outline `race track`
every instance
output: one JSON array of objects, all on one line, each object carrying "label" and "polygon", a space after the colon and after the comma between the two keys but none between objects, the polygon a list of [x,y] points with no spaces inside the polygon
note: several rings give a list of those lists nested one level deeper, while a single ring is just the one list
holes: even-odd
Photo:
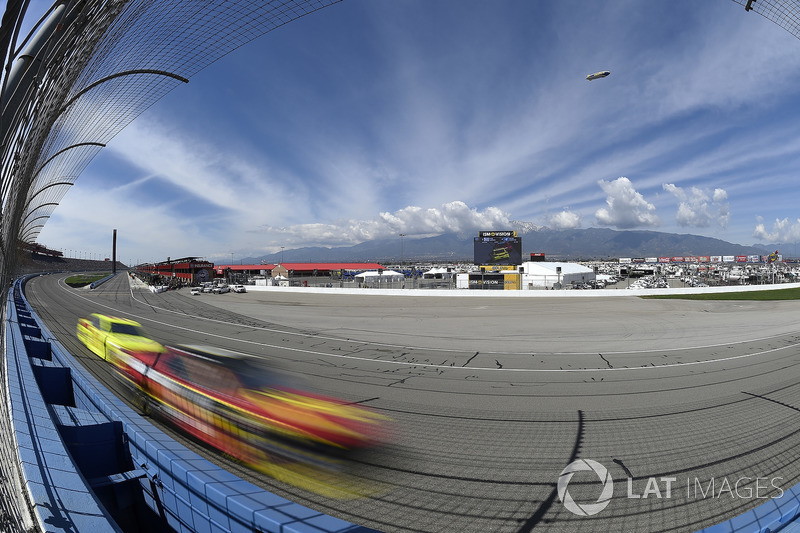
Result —
[{"label": "race track", "polygon": [[[97,289],[72,289],[64,284],[65,275],[42,276],[28,283],[26,293],[33,308],[65,346],[108,387],[118,388],[107,365],[85,349],[74,336],[78,318],[96,311],[140,320],[152,337],[165,344],[206,344],[264,356],[315,391],[367,405],[393,418],[396,428],[389,446],[354,461],[348,479],[358,479],[370,496],[351,499],[330,499],[250,472],[217,456],[214,460],[268,490],[327,513],[384,531],[637,531],[695,531],[730,518],[774,498],[800,480],[800,328],[797,324],[798,301],[750,302],[647,300],[636,298],[486,298],[310,294],[281,291],[191,296],[187,289],[159,294],[131,287],[124,272]],[[596,473],[586,469],[566,478],[573,511],[560,501],[556,483],[566,466],[578,460],[593,460],[608,469],[614,488],[600,496],[603,487]],[[183,439],[188,446],[207,456],[214,453]]]}]

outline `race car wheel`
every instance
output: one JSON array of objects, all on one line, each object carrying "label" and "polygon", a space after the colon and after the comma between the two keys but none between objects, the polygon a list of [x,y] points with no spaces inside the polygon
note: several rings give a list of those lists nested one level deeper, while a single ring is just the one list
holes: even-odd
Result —
[{"label": "race car wheel", "polygon": [[149,399],[146,394],[138,390],[134,395],[133,402],[135,406],[144,416],[148,416],[151,412]]},{"label": "race car wheel", "polygon": [[143,415],[147,416],[151,414],[150,403],[147,396],[142,394],[141,399],[141,404],[140,409]]}]

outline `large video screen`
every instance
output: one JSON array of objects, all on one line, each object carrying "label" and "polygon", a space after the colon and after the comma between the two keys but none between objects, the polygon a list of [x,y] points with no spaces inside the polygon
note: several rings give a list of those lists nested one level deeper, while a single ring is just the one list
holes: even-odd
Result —
[{"label": "large video screen", "polygon": [[479,236],[474,239],[474,263],[478,265],[520,265],[522,262],[522,249],[521,238],[516,236],[516,232],[481,232]]}]

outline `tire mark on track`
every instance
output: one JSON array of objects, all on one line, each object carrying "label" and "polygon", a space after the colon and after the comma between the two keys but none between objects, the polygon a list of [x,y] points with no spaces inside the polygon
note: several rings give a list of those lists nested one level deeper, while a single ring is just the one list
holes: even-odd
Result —
[{"label": "tire mark on track", "polygon": [[[474,358],[478,356],[480,352],[475,352],[475,354],[470,357],[462,366],[462,368],[467,366]],[[450,366],[452,366],[451,364]]]}]

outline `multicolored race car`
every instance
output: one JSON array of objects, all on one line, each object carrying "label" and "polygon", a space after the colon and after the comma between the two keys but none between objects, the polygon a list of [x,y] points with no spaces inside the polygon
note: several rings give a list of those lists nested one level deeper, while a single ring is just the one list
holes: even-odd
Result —
[{"label": "multicolored race car", "polygon": [[[192,435],[249,464],[254,464],[277,456],[313,459],[314,452],[330,452],[373,445],[381,441],[381,428],[387,418],[364,407],[304,392],[287,386],[288,379],[268,367],[263,359],[217,348],[186,346],[178,348],[172,347],[158,355],[142,354],[134,358],[145,366],[131,369],[137,386],[146,394],[147,410],[158,412]],[[290,444],[302,444],[302,449],[286,447]]]}]

